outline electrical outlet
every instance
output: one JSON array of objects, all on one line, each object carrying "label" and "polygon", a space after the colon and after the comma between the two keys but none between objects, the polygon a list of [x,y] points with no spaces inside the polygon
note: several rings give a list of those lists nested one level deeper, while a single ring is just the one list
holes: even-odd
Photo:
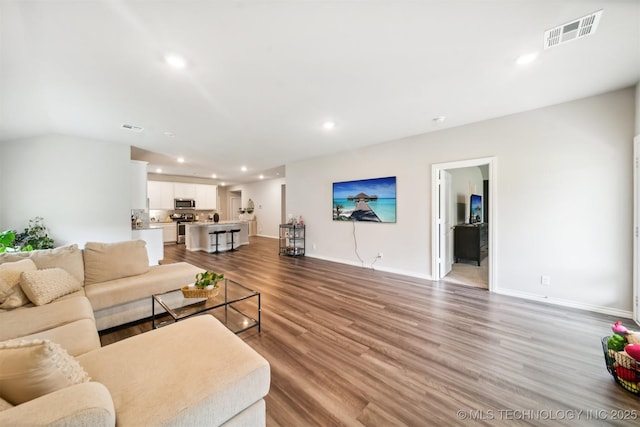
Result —
[{"label": "electrical outlet", "polygon": [[551,282],[550,276],[544,275],[542,275],[541,278],[541,285],[545,286],[549,286]]},{"label": "electrical outlet", "polygon": [[317,248],[316,243],[313,243],[312,246],[313,250],[315,251]]},{"label": "electrical outlet", "polygon": [[383,259],[383,253],[381,252],[379,252],[377,256],[377,258],[382,259]]}]

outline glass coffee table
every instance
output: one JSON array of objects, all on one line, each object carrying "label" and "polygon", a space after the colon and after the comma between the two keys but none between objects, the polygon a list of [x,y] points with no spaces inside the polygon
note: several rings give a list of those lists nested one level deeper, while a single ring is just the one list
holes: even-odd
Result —
[{"label": "glass coffee table", "polygon": [[155,329],[187,318],[206,313],[211,314],[223,323],[228,329],[237,334],[252,328],[257,327],[259,333],[261,329],[261,298],[260,293],[229,279],[225,279],[219,283],[220,289],[216,296],[209,298],[185,298],[180,289],[153,295],[152,300],[152,327]]}]

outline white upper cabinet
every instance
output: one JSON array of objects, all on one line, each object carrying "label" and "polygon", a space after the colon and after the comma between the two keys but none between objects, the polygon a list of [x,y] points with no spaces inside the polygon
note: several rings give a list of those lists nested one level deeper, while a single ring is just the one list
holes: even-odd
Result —
[{"label": "white upper cabinet", "polygon": [[212,210],[216,209],[217,203],[217,186],[215,185],[195,184],[195,191],[196,209],[201,210]]},{"label": "white upper cabinet", "polygon": [[148,185],[149,209],[164,210],[174,210],[174,198],[193,199],[196,201],[196,210],[214,210],[217,206],[217,185],[185,183],[178,183],[159,181],[148,181]]},{"label": "white upper cabinet", "polygon": [[[196,199],[196,190],[195,188],[196,184],[184,183],[174,183],[174,198],[191,199]],[[196,206],[197,208],[197,203]]]},{"label": "white upper cabinet", "polygon": [[164,210],[174,210],[174,183],[161,181],[148,181],[149,209]]},{"label": "white upper cabinet", "polygon": [[131,209],[147,209],[147,162],[132,160],[130,168],[131,176]]}]

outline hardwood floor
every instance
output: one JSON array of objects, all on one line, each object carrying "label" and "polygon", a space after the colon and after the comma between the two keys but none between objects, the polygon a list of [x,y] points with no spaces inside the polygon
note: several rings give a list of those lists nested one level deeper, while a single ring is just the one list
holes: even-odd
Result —
[{"label": "hardwood floor", "polygon": [[[639,425],[640,398],[617,385],[606,370],[600,342],[617,319],[632,327],[632,321],[493,294],[482,289],[442,282],[434,282],[304,257],[295,258],[278,256],[277,239],[251,238],[251,244],[233,253],[210,254],[185,252],[184,245],[165,246],[165,262],[186,261],[221,273],[262,293],[262,333],[252,330],[240,336],[271,363],[271,389],[267,399],[267,426],[343,426],[554,425]],[[103,345],[150,329],[149,321],[102,335]]]}]

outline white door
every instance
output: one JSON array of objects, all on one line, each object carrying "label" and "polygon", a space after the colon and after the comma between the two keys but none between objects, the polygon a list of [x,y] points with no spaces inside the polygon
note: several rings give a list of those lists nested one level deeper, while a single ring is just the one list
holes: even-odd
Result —
[{"label": "white door", "polygon": [[241,205],[241,198],[237,197],[233,197],[229,200],[231,201],[230,206],[231,211],[229,217],[230,215],[230,219],[234,220],[238,220],[239,218],[240,211]]},{"label": "white door", "polygon": [[445,170],[440,170],[439,195],[439,235],[440,239],[439,258],[439,278],[442,279],[451,271],[453,262],[453,224],[452,215],[453,211],[451,203],[451,174]]}]

